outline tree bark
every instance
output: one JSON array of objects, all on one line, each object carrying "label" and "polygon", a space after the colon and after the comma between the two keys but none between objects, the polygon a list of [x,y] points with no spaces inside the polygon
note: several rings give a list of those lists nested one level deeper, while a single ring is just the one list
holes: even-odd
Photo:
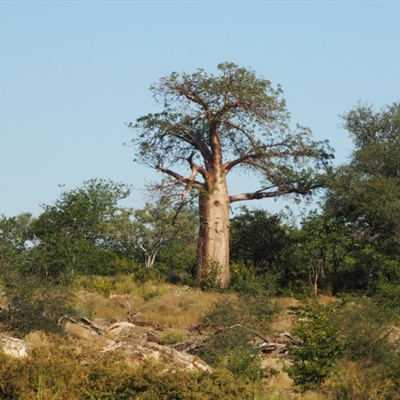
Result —
[{"label": "tree bark", "polygon": [[205,191],[201,191],[199,197],[199,208],[200,222],[198,243],[197,274],[197,278],[200,284],[226,288],[229,281],[229,217],[230,205],[225,174],[221,173],[211,189]]}]

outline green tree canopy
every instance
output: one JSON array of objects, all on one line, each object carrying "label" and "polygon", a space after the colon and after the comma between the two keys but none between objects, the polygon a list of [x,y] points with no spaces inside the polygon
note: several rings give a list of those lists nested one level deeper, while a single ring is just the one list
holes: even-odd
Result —
[{"label": "green tree canopy", "polygon": [[115,183],[111,181],[93,179],[85,182],[81,188],[63,192],[54,205],[43,205],[44,212],[32,223],[30,231],[35,246],[31,251],[31,259],[30,268],[52,279],[57,279],[64,274],[69,272],[88,273],[112,273],[112,260],[116,255],[118,249],[115,245],[116,231],[115,227],[121,218],[118,202],[130,195],[130,187],[120,183]]},{"label": "green tree canopy", "polygon": [[234,262],[240,262],[255,267],[257,271],[265,273],[274,271],[278,268],[286,247],[288,246],[290,239],[288,232],[285,228],[280,215],[272,214],[262,209],[257,209],[251,210],[243,206],[240,213],[231,219],[231,260]]},{"label": "green tree canopy", "polygon": [[357,274],[352,277],[353,281],[363,282],[367,285],[375,286],[384,279],[400,279],[400,221],[398,217],[400,213],[400,104],[395,103],[377,111],[370,105],[359,105],[344,116],[345,125],[354,141],[355,149],[349,163],[338,168],[332,180],[325,208],[327,213],[337,221],[343,224],[343,228],[356,244],[352,253],[355,270]]}]

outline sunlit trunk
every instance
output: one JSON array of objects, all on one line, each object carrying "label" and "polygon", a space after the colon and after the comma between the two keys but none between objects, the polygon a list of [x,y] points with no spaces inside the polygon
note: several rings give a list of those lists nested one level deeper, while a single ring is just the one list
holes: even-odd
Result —
[{"label": "sunlit trunk", "polygon": [[199,205],[200,223],[198,245],[197,270],[197,278],[200,284],[226,288],[229,282],[229,217],[230,205],[225,176],[223,176],[209,191],[200,193]]}]

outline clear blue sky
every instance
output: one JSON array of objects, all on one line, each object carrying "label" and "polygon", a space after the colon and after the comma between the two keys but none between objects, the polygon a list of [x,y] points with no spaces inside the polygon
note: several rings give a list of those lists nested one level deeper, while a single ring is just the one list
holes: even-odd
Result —
[{"label": "clear blue sky", "polygon": [[[228,61],[251,67],[273,83],[282,85],[293,121],[310,127],[317,139],[329,139],[336,150],[337,163],[345,162],[352,148],[347,133],[340,128],[341,120],[339,116],[354,107],[359,101],[372,103],[378,107],[400,100],[400,3],[393,1],[330,1],[283,1],[279,2],[257,1],[146,1],[0,1],[0,212],[10,217],[26,210],[37,216],[41,211],[40,204],[52,204],[60,195],[59,183],[70,189],[80,186],[84,180],[97,177],[133,184],[136,189],[127,206],[138,207],[142,205],[144,179],[154,176],[151,171],[132,162],[132,148],[122,146],[133,134],[123,124],[157,109],[147,87],[172,71],[193,71],[199,67],[212,73],[219,62]],[[245,188],[241,180],[232,182],[232,193]]]}]

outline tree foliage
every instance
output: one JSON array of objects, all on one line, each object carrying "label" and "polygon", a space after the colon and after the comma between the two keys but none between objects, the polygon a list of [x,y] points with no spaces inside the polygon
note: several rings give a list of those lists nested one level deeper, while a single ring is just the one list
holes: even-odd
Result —
[{"label": "tree foliage", "polygon": [[355,244],[352,252],[354,271],[353,280],[363,281],[362,289],[375,290],[377,283],[390,279],[400,279],[399,263],[400,259],[400,224],[398,216],[400,211],[400,104],[395,103],[379,111],[375,111],[371,106],[360,105],[344,116],[345,126],[350,133],[356,147],[349,163],[338,168],[331,183],[325,209],[329,216],[344,225],[343,229]]},{"label": "tree foliage", "polygon": [[[280,85],[275,90],[270,81],[256,75],[253,70],[239,67],[231,63],[223,63],[218,66],[219,76],[211,75],[200,69],[192,74],[174,72],[169,77],[161,78],[158,84],[151,86],[155,99],[164,105],[163,112],[145,115],[129,125],[137,134],[132,143],[137,146],[136,161],[143,162],[154,168],[175,178],[177,183],[200,189],[207,189],[211,164],[218,162],[222,163],[226,173],[234,168],[248,170],[258,173],[264,184],[263,188],[253,194],[241,195],[231,197],[231,202],[256,198],[271,197],[292,192],[304,194],[314,187],[320,185],[317,172],[320,172],[332,156],[327,141],[321,142],[312,141],[310,129],[298,125],[294,133],[289,126],[290,121]],[[192,174],[186,177],[169,168],[189,167]],[[195,177],[200,177],[203,182],[196,182]],[[218,155],[216,147],[223,152]],[[312,159],[316,164],[310,165]],[[213,129],[217,130],[213,136]]]},{"label": "tree foliage", "polygon": [[275,271],[279,268],[283,258],[285,249],[288,247],[290,239],[288,229],[285,229],[281,216],[276,214],[271,214],[262,209],[257,209],[251,210],[243,206],[240,213],[231,219],[231,262],[242,263],[249,267],[254,267],[260,273],[266,273]]},{"label": "tree foliage", "polygon": [[14,217],[8,218],[4,216],[0,215],[0,268],[4,268],[11,263],[17,262],[17,258],[21,258],[24,254],[26,248],[28,233],[32,219],[31,213],[24,213]]},{"label": "tree foliage", "polygon": [[306,390],[318,388],[327,377],[334,367],[337,360],[344,353],[344,343],[340,336],[340,332],[336,320],[337,307],[333,306],[321,306],[316,304],[297,310],[300,321],[299,325],[295,332],[302,339],[302,344],[293,350],[291,355],[292,363],[287,369],[288,374],[293,380],[295,384],[300,386]]},{"label": "tree foliage", "polygon": [[117,255],[118,249],[115,245],[115,226],[119,220],[121,214],[117,203],[128,196],[131,189],[125,185],[109,181],[92,179],[83,183],[83,187],[63,192],[54,205],[47,205],[43,206],[44,211],[32,224],[30,231],[32,240],[35,245],[30,252],[31,261],[29,265],[31,272],[37,272],[50,279],[55,280],[71,273],[107,273],[112,272],[112,261]]}]

